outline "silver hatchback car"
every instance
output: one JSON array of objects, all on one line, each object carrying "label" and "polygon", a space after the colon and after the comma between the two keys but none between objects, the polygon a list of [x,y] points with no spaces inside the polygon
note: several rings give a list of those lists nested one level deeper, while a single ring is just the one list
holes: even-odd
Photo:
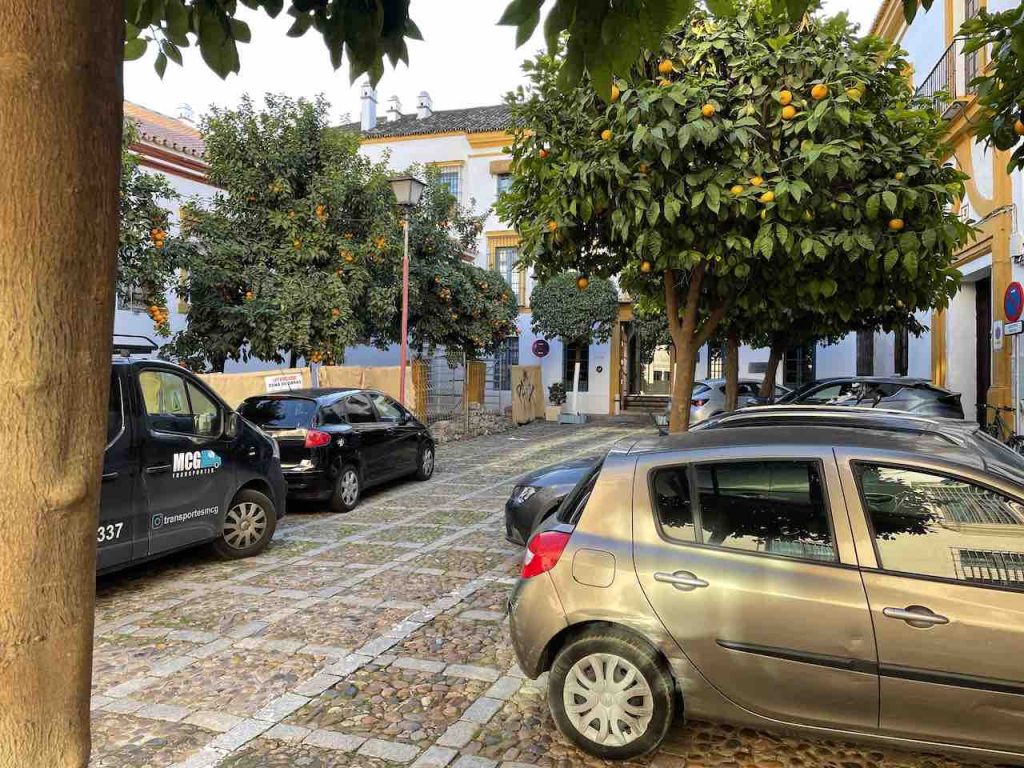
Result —
[{"label": "silver hatchback car", "polygon": [[657,748],[677,714],[767,728],[784,726],[835,737],[863,739],[898,747],[959,752],[997,761],[1024,762],[1024,460],[968,423],[874,415],[857,426],[856,415],[804,410],[790,424],[778,413],[762,426],[739,424],[617,445],[569,495],[557,513],[530,539],[520,578],[509,601],[512,640],[521,668],[531,678],[549,670],[549,704],[559,729],[583,749],[602,758],[628,759]]}]

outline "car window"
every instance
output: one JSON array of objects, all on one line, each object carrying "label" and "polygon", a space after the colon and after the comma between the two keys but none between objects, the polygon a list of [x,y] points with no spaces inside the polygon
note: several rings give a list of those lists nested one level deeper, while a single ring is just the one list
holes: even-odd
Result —
[{"label": "car window", "polygon": [[580,518],[596,482],[603,464],[603,458],[596,462],[593,468],[581,478],[574,487],[563,499],[556,514],[559,522],[565,523],[576,524]]},{"label": "car window", "polygon": [[683,466],[656,469],[652,474],[651,482],[652,503],[658,520],[665,535],[673,539],[688,542],[696,542],[696,536],[687,468]]},{"label": "car window", "polygon": [[710,387],[703,383],[697,383],[693,385],[692,396],[695,397],[702,395],[710,391]]},{"label": "car window", "polygon": [[304,398],[271,396],[267,397],[256,397],[246,400],[239,409],[240,415],[263,429],[285,430],[311,427],[313,417],[316,411],[316,401]]},{"label": "car window", "polygon": [[377,411],[380,421],[392,423],[398,423],[402,421],[403,417],[403,412],[400,406],[390,398],[380,393],[371,393],[370,397]]},{"label": "car window", "polygon": [[346,424],[344,410],[340,403],[334,403],[320,408],[318,412],[318,422],[323,425],[339,425]]},{"label": "car window", "polygon": [[797,398],[798,402],[809,403],[826,403],[844,394],[848,394],[851,390],[851,383],[835,383],[824,387],[813,392],[802,395]]},{"label": "car window", "polygon": [[743,396],[758,396],[759,387],[751,383],[739,383],[737,389],[738,395]]},{"label": "car window", "polygon": [[377,420],[369,400],[365,395],[359,394],[349,395],[344,401],[346,417],[350,424],[373,423]]},{"label": "car window", "polygon": [[891,571],[1024,590],[1024,505],[1009,497],[962,479],[905,468],[857,463],[856,470],[862,499],[870,520],[880,567]]},{"label": "car window", "polygon": [[186,387],[189,397],[194,426],[193,434],[210,437],[217,436],[221,434],[221,409],[214,401],[191,382],[186,382]]},{"label": "car window", "polygon": [[700,526],[704,543],[726,548],[828,562],[837,561],[824,495],[824,490],[818,464],[812,461],[771,460],[700,465],[697,469]]},{"label": "car window", "polygon": [[118,438],[122,431],[124,426],[124,416],[122,404],[122,395],[120,382],[116,374],[112,371],[108,401],[107,445],[111,444]]},{"label": "car window", "polygon": [[144,370],[138,375],[149,424],[153,430],[172,433],[209,436],[219,433],[219,409],[212,401],[193,387],[193,392],[197,395],[196,404],[197,410],[195,414],[189,400],[189,394],[184,377],[170,371],[154,370]]}]

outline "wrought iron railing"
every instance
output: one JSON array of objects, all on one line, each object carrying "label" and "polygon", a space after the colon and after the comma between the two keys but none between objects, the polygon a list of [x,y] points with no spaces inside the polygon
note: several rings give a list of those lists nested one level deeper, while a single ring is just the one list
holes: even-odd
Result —
[{"label": "wrought iron railing", "polygon": [[948,47],[934,67],[916,89],[916,95],[932,99],[936,111],[946,116],[950,116],[949,111],[953,104],[974,92],[970,84],[977,72],[978,66],[978,52],[963,54],[964,40],[958,38]]}]

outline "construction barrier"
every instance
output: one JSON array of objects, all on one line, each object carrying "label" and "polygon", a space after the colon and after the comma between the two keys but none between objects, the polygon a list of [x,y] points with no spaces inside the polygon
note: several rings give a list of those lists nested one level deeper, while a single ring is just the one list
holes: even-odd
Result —
[{"label": "construction barrier", "polygon": [[[200,376],[212,389],[232,407],[237,407],[244,399],[257,395],[286,392],[293,389],[312,387],[312,374],[310,368],[296,368],[222,374],[204,374]],[[321,366],[318,371],[318,383],[320,387],[346,387],[374,389],[399,400],[400,367],[396,366],[369,367],[343,366]],[[413,411],[418,401],[412,365],[406,371],[406,402]]]}]

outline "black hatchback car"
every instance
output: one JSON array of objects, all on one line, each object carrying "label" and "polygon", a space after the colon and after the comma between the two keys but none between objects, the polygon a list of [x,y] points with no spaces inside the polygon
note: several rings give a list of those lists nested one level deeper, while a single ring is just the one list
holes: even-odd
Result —
[{"label": "black hatchback car", "polygon": [[420,480],[428,480],[434,472],[435,445],[427,428],[399,403],[379,391],[343,388],[315,388],[249,397],[240,405],[239,413],[275,439],[280,447],[282,468],[288,485],[289,498],[328,501],[332,510],[338,512],[351,511],[358,503],[365,488],[404,476],[414,476]]},{"label": "black hatchback car", "polygon": [[807,384],[777,399],[777,404],[798,405],[831,405],[881,408],[902,411],[923,416],[941,417],[961,420],[965,417],[960,395],[941,388],[924,379],[892,376],[888,377],[846,377],[821,379]]}]

